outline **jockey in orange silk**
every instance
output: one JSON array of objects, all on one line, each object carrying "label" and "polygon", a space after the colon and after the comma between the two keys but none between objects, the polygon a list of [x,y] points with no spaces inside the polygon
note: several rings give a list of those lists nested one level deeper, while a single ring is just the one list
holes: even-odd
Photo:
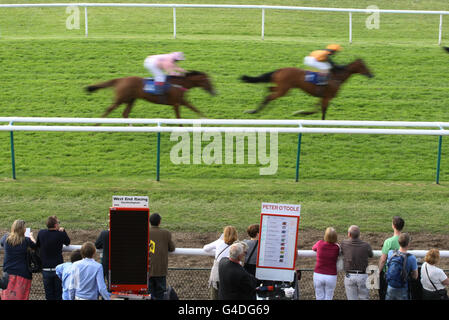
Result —
[{"label": "jockey in orange silk", "polygon": [[334,55],[338,52],[342,50],[341,46],[337,44],[330,44],[324,49],[312,51],[309,55],[304,58],[304,64],[308,66],[313,68],[318,69],[322,81],[318,84],[326,86],[330,70],[334,67],[334,64],[330,58],[330,56]]}]

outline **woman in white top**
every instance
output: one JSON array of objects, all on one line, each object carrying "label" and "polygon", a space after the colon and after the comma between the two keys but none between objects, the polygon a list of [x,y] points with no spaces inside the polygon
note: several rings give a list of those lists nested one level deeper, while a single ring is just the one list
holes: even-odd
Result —
[{"label": "woman in white top", "polygon": [[427,253],[424,259],[424,262],[421,267],[421,283],[423,287],[423,300],[439,300],[440,298],[436,290],[446,290],[445,286],[449,285],[449,279],[442,269],[436,267],[440,259],[440,254],[438,249],[430,249]]},{"label": "woman in white top", "polygon": [[225,257],[229,257],[229,248],[234,242],[238,240],[238,237],[236,228],[232,226],[226,226],[220,238],[211,243],[205,245],[203,248],[204,251],[210,253],[214,253],[215,255],[214,265],[211,271],[209,282],[209,286],[211,289],[211,296],[212,300],[218,300],[218,264],[221,259]]}]

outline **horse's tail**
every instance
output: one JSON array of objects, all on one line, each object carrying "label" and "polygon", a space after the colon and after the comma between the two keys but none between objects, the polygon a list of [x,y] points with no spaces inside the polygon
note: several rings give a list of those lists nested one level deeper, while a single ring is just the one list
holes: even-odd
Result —
[{"label": "horse's tail", "polygon": [[245,82],[250,83],[262,83],[260,82],[266,83],[271,82],[272,78],[271,79],[272,75],[275,71],[271,72],[269,72],[256,77],[246,76],[248,75],[243,75],[240,79]]},{"label": "horse's tail", "polygon": [[99,89],[111,87],[115,85],[115,84],[118,79],[113,79],[113,80],[88,86],[84,89],[88,92],[93,92]]}]

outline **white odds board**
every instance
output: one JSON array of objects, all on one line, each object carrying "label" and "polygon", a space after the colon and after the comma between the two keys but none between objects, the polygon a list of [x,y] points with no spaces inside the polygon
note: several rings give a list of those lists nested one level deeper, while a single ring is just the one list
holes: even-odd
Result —
[{"label": "white odds board", "polygon": [[256,277],[261,280],[286,281],[293,281],[294,276],[297,248],[297,241],[300,217],[300,205],[268,203],[262,203],[259,239],[259,246],[257,260]]}]

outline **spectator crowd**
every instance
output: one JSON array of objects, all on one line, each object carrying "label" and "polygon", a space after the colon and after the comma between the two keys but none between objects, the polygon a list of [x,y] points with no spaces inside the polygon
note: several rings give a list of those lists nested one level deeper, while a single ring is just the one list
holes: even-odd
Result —
[{"label": "spectator crowd", "polygon": [[[37,251],[40,257],[43,286],[46,300],[110,300],[116,297],[108,288],[109,229],[100,233],[95,243],[87,242],[82,244],[81,249],[72,251],[70,255],[70,261],[65,262],[62,254],[63,246],[70,246],[71,239],[55,215],[47,218],[46,228],[39,231],[36,238],[27,228],[24,220],[17,220],[13,222],[10,233],[5,234],[0,240],[0,245],[4,250],[3,273],[0,278],[1,300],[29,300],[33,272],[29,268],[30,251]],[[405,221],[396,215],[392,220],[393,235],[384,241],[378,262],[379,300],[408,300],[412,299],[439,300],[448,299],[446,288],[449,284],[449,279],[443,270],[438,267],[440,256],[438,248],[428,250],[422,264],[408,250],[411,241],[410,234],[403,232]],[[334,228],[329,227],[325,230],[323,238],[315,243],[311,249],[317,253],[313,276],[313,284],[316,300],[333,300],[338,277],[343,276],[346,296],[348,300],[368,300],[370,291],[367,286],[369,274],[368,262],[374,255],[370,244],[362,240],[361,229],[356,225],[350,225],[344,240],[338,243],[338,234]],[[247,239],[239,241],[237,229],[231,225],[225,227],[221,236],[213,242],[204,245],[203,250],[215,256],[209,279],[210,298],[214,300],[257,300],[257,291],[264,282],[256,278],[256,262],[259,243],[259,225],[254,224],[247,227]],[[169,254],[176,249],[170,231],[160,227],[162,218],[157,212],[150,215],[150,241],[158,250],[150,250],[149,279],[149,293],[152,299],[177,299],[176,293],[166,282]],[[94,259],[98,248],[102,250],[101,264]]]}]

